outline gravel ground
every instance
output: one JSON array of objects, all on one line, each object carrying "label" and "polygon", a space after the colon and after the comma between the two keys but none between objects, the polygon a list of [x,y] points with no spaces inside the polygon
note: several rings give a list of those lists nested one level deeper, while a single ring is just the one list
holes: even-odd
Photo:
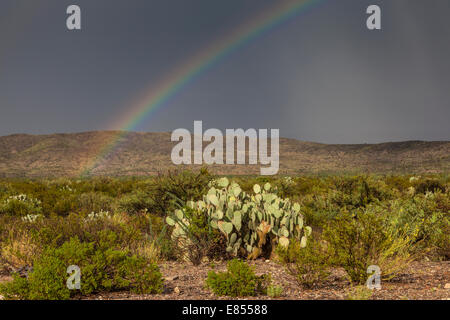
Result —
[{"label": "gravel ground", "polygon": [[[412,263],[410,267],[402,274],[390,281],[383,281],[381,290],[374,290],[370,299],[381,300],[395,300],[399,299],[410,300],[419,299],[450,300],[450,261],[438,262],[423,261]],[[116,300],[148,300],[218,300],[231,298],[216,296],[204,286],[207,275],[212,268],[211,263],[204,263],[198,266],[179,262],[165,262],[160,264],[161,272],[165,278],[164,293],[156,295],[138,295],[126,292],[102,293],[81,298],[83,299]],[[284,287],[282,295],[276,299],[282,300],[347,299],[351,286],[345,275],[345,271],[338,269],[334,269],[328,280],[319,287],[307,290],[300,287],[293,276],[285,272],[284,268],[273,261],[263,260],[258,260],[249,262],[255,268],[256,274],[270,274],[274,284]],[[226,262],[214,262],[214,271],[226,271]],[[266,296],[250,297],[251,300],[268,300],[273,298]],[[11,277],[0,274],[0,283],[10,281]]]},{"label": "gravel ground", "polygon": [[[422,261],[424,262],[414,262],[405,272],[389,282],[383,281],[381,290],[374,290],[371,299],[393,300],[402,299],[408,300],[421,299],[450,300],[450,261],[440,262]],[[164,293],[157,295],[137,295],[127,292],[109,293],[99,294],[87,297],[87,299],[129,299],[140,300],[144,299],[159,300],[211,300],[230,299],[225,297],[217,297],[203,286],[208,272],[211,268],[211,263],[206,263],[198,266],[177,262],[167,262],[160,265],[161,271],[166,279]],[[272,261],[257,260],[249,263],[255,267],[256,274],[270,274],[274,284],[283,286],[283,294],[278,299],[282,300],[347,299],[348,292],[351,288],[349,281],[345,279],[345,272],[339,269],[333,270],[331,276],[321,287],[307,290],[300,288],[294,277],[286,273],[282,266]],[[226,262],[215,262],[215,271],[226,271]],[[266,300],[271,298],[266,296],[248,298],[253,300],[258,299]]]}]

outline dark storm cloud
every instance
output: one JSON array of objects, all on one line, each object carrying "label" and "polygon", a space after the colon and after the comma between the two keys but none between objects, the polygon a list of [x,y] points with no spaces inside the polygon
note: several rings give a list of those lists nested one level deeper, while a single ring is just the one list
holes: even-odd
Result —
[{"label": "dark storm cloud", "polygon": [[[280,135],[301,139],[331,143],[353,143],[419,139],[424,140],[450,140],[449,120],[450,116],[450,45],[449,0],[403,0],[387,1],[369,0],[325,0],[322,4],[262,35],[230,55],[198,77],[168,102],[166,106],[136,128],[143,131],[168,131],[181,127],[192,128],[193,120],[203,120],[205,128],[280,128]],[[127,111],[130,103],[148,90],[175,67],[276,1],[270,0],[144,0],[119,1],[1,0],[0,8],[0,134],[72,132],[93,130],[116,129],[110,125]],[[65,26],[65,8],[74,2],[82,8],[82,32],[68,32]],[[365,26],[365,10],[369,4],[379,4],[382,9],[382,31],[368,31]]]}]

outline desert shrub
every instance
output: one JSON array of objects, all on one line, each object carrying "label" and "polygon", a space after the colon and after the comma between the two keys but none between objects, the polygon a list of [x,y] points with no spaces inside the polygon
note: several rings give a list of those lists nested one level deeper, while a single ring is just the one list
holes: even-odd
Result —
[{"label": "desert shrub", "polygon": [[[144,256],[153,261],[168,260],[177,260],[177,248],[168,231],[167,225],[161,217],[150,214],[141,214],[139,215],[132,215],[133,220],[140,216],[145,227],[141,228],[144,235],[142,239],[136,242],[136,245],[131,247],[132,252],[140,256]],[[148,225],[144,224],[148,222]]]},{"label": "desert shrub", "polygon": [[346,299],[349,300],[368,300],[371,298],[373,294],[373,290],[372,290],[366,287],[368,286],[362,285],[357,285],[359,286],[354,286],[349,289],[346,293]]},{"label": "desert shrub", "polygon": [[316,195],[306,195],[301,201],[301,212],[305,219],[306,224],[314,227],[321,228],[325,225],[337,215],[342,209],[331,201],[329,196],[325,194],[320,194]]},{"label": "desert shrub", "polygon": [[55,213],[62,216],[66,216],[71,213],[79,211],[79,210],[81,206],[79,201],[79,197],[77,195],[73,194],[74,195],[68,195],[57,199],[55,202],[49,210],[49,212],[54,213]]},{"label": "desert shrub", "polygon": [[228,263],[226,272],[219,272],[209,271],[206,283],[207,287],[211,288],[214,293],[220,296],[240,297],[251,296],[255,296],[259,294],[265,294],[270,280],[266,275],[256,276],[253,269],[246,263],[237,259],[234,259],[228,262]]},{"label": "desert shrub", "polygon": [[11,184],[5,181],[0,181],[0,195],[6,195],[10,193],[11,189]]},{"label": "desert shrub", "polygon": [[171,249],[166,242],[169,241],[169,245],[172,245],[172,243],[167,235],[166,228],[162,218],[153,215],[145,214],[132,215],[133,220],[139,217],[138,222],[139,227],[138,228],[142,230],[143,236],[140,240],[136,241],[134,245],[128,247],[132,252],[149,260],[154,262],[162,260],[174,260],[169,251]]},{"label": "desert shrub", "polygon": [[393,197],[392,191],[388,189],[386,184],[378,178],[374,177],[366,177],[362,176],[360,177],[344,178],[338,177],[334,178],[335,190],[332,190],[329,195],[333,203],[342,208],[352,209],[364,207],[371,203],[378,202],[389,199]]},{"label": "desert shrub", "polygon": [[105,194],[98,192],[90,192],[81,194],[79,198],[80,212],[87,213],[105,211],[113,211],[114,207],[113,206],[114,201],[112,197],[108,196]]},{"label": "desert shrub", "polygon": [[439,191],[443,193],[445,193],[446,190],[444,185],[438,180],[434,179],[426,179],[426,180],[419,183],[415,188],[416,194],[424,194],[428,192],[434,192]]},{"label": "desert shrub", "polygon": [[6,298],[21,299],[43,299],[48,300],[59,299],[68,299],[77,292],[67,288],[66,283],[68,276],[66,272],[69,265],[78,265],[81,270],[81,286],[80,293],[85,295],[95,292],[129,289],[137,293],[159,293],[162,289],[162,279],[158,267],[144,259],[130,254],[126,251],[114,249],[109,233],[103,233],[103,239],[98,243],[83,243],[77,238],[73,238],[58,248],[47,248],[42,256],[35,261],[33,270],[26,281],[15,277],[13,282],[0,287],[0,291]]},{"label": "desert shrub", "polygon": [[281,177],[281,178],[274,181],[273,183],[277,191],[278,196],[282,198],[284,198],[291,197],[295,195],[295,188],[296,184],[294,179],[293,178],[289,176],[284,176],[286,177]]},{"label": "desert shrub", "polygon": [[295,184],[291,186],[294,190],[292,191],[294,195],[306,196],[307,195],[324,193],[329,187],[329,183],[320,178],[316,177],[310,177],[302,176],[294,179]]},{"label": "desert shrub", "polygon": [[46,181],[28,180],[12,180],[9,184],[11,189],[10,190],[11,195],[18,194],[26,194],[29,198],[33,198],[40,201],[40,206],[42,209],[42,213],[46,215],[53,212],[56,202],[65,197],[68,196],[68,192],[61,190],[61,188]]},{"label": "desert shrub", "polygon": [[450,199],[448,193],[444,194],[438,191],[434,193],[429,192],[425,195],[419,194],[411,198],[395,200],[382,208],[383,211],[388,213],[389,220],[398,228],[407,229],[415,244],[413,248],[416,253],[427,252],[433,255],[448,257],[450,253]]},{"label": "desert shrub", "polygon": [[[235,181],[241,187],[242,191],[246,192],[247,193],[252,193],[253,191],[253,186],[256,184],[263,185],[267,183],[273,184],[274,180],[275,179],[271,176],[243,176],[239,177],[227,178],[227,179]],[[215,185],[217,182],[217,180],[213,180],[210,185]]]},{"label": "desert shrub", "polygon": [[150,261],[154,261],[155,262],[160,261],[162,257],[162,253],[158,245],[157,241],[143,241],[139,243],[138,243],[136,247],[134,248],[133,252],[135,252],[137,256],[142,257]]},{"label": "desert shrub", "polygon": [[[127,179],[108,177],[103,176],[99,177],[84,178],[74,181],[68,181],[71,182],[75,182],[74,186],[80,194],[85,193],[99,193],[115,198],[125,193],[131,192],[132,188],[132,184],[136,184],[136,179],[132,178],[125,178]],[[60,186],[62,184],[57,184]]]},{"label": "desert shrub", "polygon": [[50,245],[51,246],[58,247],[73,237],[78,237],[81,241],[86,242],[98,241],[98,238],[101,231],[108,230],[115,234],[117,243],[123,246],[129,246],[143,239],[143,233],[132,220],[125,222],[117,221],[118,216],[114,215],[110,216],[105,213],[101,212],[92,214],[90,216],[84,217],[77,214],[72,214],[67,217],[52,216],[46,219],[42,219],[26,226],[35,241],[39,241],[43,247]]},{"label": "desert shrub", "polygon": [[206,169],[201,169],[197,174],[189,171],[175,172],[169,172],[165,175],[160,175],[156,177],[151,187],[150,188],[149,195],[153,202],[154,206],[149,211],[164,217],[169,213],[173,212],[177,208],[176,199],[179,199],[183,201],[197,200],[201,199],[203,195],[207,190],[208,184],[212,177]]},{"label": "desert shrub", "polygon": [[22,267],[32,265],[34,259],[41,253],[41,249],[38,244],[34,241],[32,237],[26,230],[18,228],[19,229],[12,229],[3,236],[6,236],[2,239],[0,249],[0,259],[6,267],[14,269],[18,269]]},{"label": "desert shrub", "polygon": [[283,293],[283,288],[280,286],[273,285],[269,285],[267,288],[267,295],[272,298],[276,298],[280,297]]},{"label": "desert shrub", "polygon": [[42,210],[41,203],[38,199],[33,198],[25,194],[21,194],[19,195],[11,196],[5,199],[0,204],[0,214],[16,215],[17,216],[36,215],[41,214]]},{"label": "desert shrub", "polygon": [[136,190],[124,196],[120,199],[118,203],[118,207],[119,211],[124,212],[131,214],[135,214],[141,212],[149,212],[155,207],[155,203],[153,198],[151,198],[149,194],[141,190]]},{"label": "desert shrub", "polygon": [[370,210],[359,210],[353,213],[343,212],[330,223],[325,230],[325,239],[329,244],[334,253],[334,259],[333,263],[345,269],[352,282],[363,284],[367,279],[367,268],[371,265],[378,265],[382,273],[382,278],[387,280],[392,278],[405,268],[413,259],[410,253],[410,248],[413,244],[412,238],[403,230],[399,228],[393,228],[386,219]]},{"label": "desert shrub", "polygon": [[163,231],[158,237],[156,243],[159,252],[159,256],[160,256],[162,260],[170,260],[174,261],[178,259],[179,259],[180,255],[179,252],[179,248],[175,242],[171,238],[170,234]]},{"label": "desert shrub", "polygon": [[388,188],[392,189],[396,189],[402,193],[405,193],[412,185],[411,181],[412,183],[411,177],[405,176],[390,175],[385,178],[385,182]]},{"label": "desert shrub", "polygon": [[21,298],[26,300],[29,295],[29,283],[27,279],[20,277],[20,275],[16,273],[12,274],[13,280],[9,282],[5,283],[0,283],[0,294],[3,295],[4,299],[9,300]]},{"label": "desert shrub", "polygon": [[[178,210],[175,199],[202,201],[210,188],[211,175],[204,170],[200,172],[173,172],[154,178],[118,178],[0,179],[0,263],[10,271],[28,265],[48,246],[58,247],[76,236],[83,242],[98,241],[100,231],[108,230],[116,234],[116,245],[133,253],[151,259],[175,259],[181,254],[179,244],[172,237],[172,228],[167,227],[164,218]],[[290,203],[299,202],[303,222],[318,231],[328,227],[336,218],[349,212],[369,211],[380,218],[387,227],[400,230],[413,240],[408,251],[413,255],[427,254],[429,258],[444,259],[450,257],[450,231],[449,222],[450,204],[448,175],[405,176],[303,176],[293,177],[268,177],[242,176],[233,178],[250,199],[257,196],[253,189],[255,184],[262,186],[269,182],[271,186],[271,192],[283,201],[289,198]],[[229,225],[222,230],[212,226],[212,231],[221,235],[218,245],[220,250],[206,248],[213,242],[202,241],[205,245],[191,248],[192,260],[196,257],[234,254],[237,241],[242,239],[236,256],[249,257],[247,245],[253,241],[252,247],[258,246],[261,238],[265,239],[260,255],[269,257],[277,243],[272,239],[280,238],[274,224],[268,233],[260,238],[257,230],[262,222],[255,214],[256,239],[246,238],[249,220],[244,224],[245,214],[241,214],[241,229],[237,230],[233,222],[236,211],[234,207],[230,212],[223,210],[222,228],[227,223],[233,224],[232,232],[228,235]],[[208,239],[210,228],[206,228],[204,216],[194,213],[191,231],[197,239]],[[26,196],[26,200],[13,198],[21,194]],[[264,212],[269,206],[263,204]],[[34,219],[42,215],[44,219]],[[215,186],[216,191],[222,188]]]},{"label": "desert shrub", "polygon": [[83,242],[98,242],[103,231],[111,232],[114,236],[114,245],[118,248],[126,249],[135,254],[141,254],[149,258],[165,257],[160,250],[166,248],[155,242],[160,236],[163,225],[162,220],[148,215],[133,215],[121,214],[101,215],[97,214],[86,216],[86,217],[76,214],[71,214],[67,217],[53,216],[30,221],[16,217],[8,216],[0,217],[0,257],[4,264],[14,269],[31,264],[35,257],[39,256],[45,247],[59,247],[75,236]]},{"label": "desert shrub", "polygon": [[329,277],[332,264],[331,257],[333,253],[331,251],[324,242],[316,239],[316,236],[310,238],[306,247],[302,248],[299,242],[291,242],[288,248],[279,247],[277,251],[279,260],[285,267],[290,274],[294,275],[299,285],[305,288],[311,288],[319,285]]},{"label": "desert shrub", "polygon": [[347,177],[330,177],[326,179],[317,179],[319,188],[310,187],[311,192],[303,196],[300,200],[302,207],[301,211],[305,218],[306,223],[319,229],[321,229],[330,221],[340,214],[341,211],[349,211],[367,207],[369,205],[376,205],[390,200],[399,196],[398,191],[390,189],[381,178],[372,176],[366,177]]},{"label": "desert shrub", "polygon": [[335,176],[337,177],[332,177],[330,182],[333,186],[334,184],[334,189],[345,194],[352,194],[358,187],[360,183],[360,179],[357,177],[339,176]]},{"label": "desert shrub", "polygon": [[[169,225],[175,225],[171,237],[177,248],[177,254],[181,259],[190,261],[195,265],[199,265],[205,256],[212,258],[215,256],[220,256],[225,250],[221,250],[225,245],[223,242],[223,237],[218,230],[211,228],[210,221],[211,221],[210,217],[202,212],[185,205],[185,206],[178,210],[176,212],[172,217],[168,217]],[[178,220],[177,213],[179,217],[181,211],[184,216]]]}]

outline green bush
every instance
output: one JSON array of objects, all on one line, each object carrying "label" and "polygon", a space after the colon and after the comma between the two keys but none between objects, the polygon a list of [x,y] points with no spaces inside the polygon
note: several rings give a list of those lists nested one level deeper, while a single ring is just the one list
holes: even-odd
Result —
[{"label": "green bush", "polygon": [[50,210],[50,213],[54,213],[58,215],[65,216],[69,215],[70,213],[79,211],[80,207],[81,207],[78,196],[74,194],[72,195],[68,195],[60,198],[55,201]]},{"label": "green bush", "polygon": [[365,207],[369,204],[376,202],[375,203],[393,198],[393,192],[387,188],[385,182],[375,177],[363,177],[342,178],[338,177],[334,178],[334,184],[336,189],[331,192],[331,200],[333,203],[341,208],[345,208],[350,210]]},{"label": "green bush", "polygon": [[21,298],[26,300],[29,296],[29,283],[27,279],[19,276],[19,275],[15,273],[12,275],[13,279],[11,282],[4,283],[0,283],[0,293],[6,300],[19,299]]},{"label": "green bush", "polygon": [[352,214],[347,212],[343,212],[331,222],[330,222],[325,230],[325,239],[329,244],[331,249],[334,253],[334,259],[333,264],[344,268],[352,282],[362,284],[368,279],[367,268],[371,265],[378,265],[381,270],[383,279],[390,279],[407,267],[413,259],[410,253],[411,246],[413,245],[413,239],[406,231],[399,228],[394,228],[390,225],[388,220],[370,210],[359,210]]},{"label": "green bush", "polygon": [[67,217],[55,216],[40,218],[30,222],[19,217],[9,216],[0,216],[0,261],[9,267],[16,268],[30,266],[33,261],[42,254],[45,248],[50,247],[58,248],[73,237],[77,237],[82,242],[99,242],[104,232],[112,234],[114,238],[113,246],[128,250],[134,254],[147,257],[168,257],[170,253],[171,239],[161,230],[164,225],[160,218],[142,214],[138,215],[116,214],[105,217],[84,217],[77,214],[71,214]]},{"label": "green bush", "polygon": [[114,204],[113,198],[105,194],[98,192],[91,192],[87,193],[84,193],[80,195],[79,199],[80,211],[84,213],[98,212],[103,211],[113,211],[114,207],[113,206],[113,202]]},{"label": "green bush", "polygon": [[360,285],[352,287],[347,291],[346,298],[348,300],[368,300],[372,297],[373,293],[373,290],[366,287],[368,286],[365,285]]},{"label": "green bush", "polygon": [[280,297],[283,293],[283,288],[280,286],[269,285],[267,288],[267,295],[272,298],[276,298]]},{"label": "green bush", "polygon": [[419,183],[416,187],[416,194],[424,194],[428,192],[432,192],[441,191],[439,192],[445,193],[446,189],[444,185],[439,181],[434,179],[426,179],[426,180]]},{"label": "green bush", "polygon": [[5,199],[0,204],[0,214],[5,214],[19,216],[34,215],[38,215],[42,213],[41,201],[40,201],[25,194],[21,194],[19,195],[11,196]]},{"label": "green bush", "polygon": [[119,211],[128,213],[130,214],[134,214],[142,212],[150,212],[155,207],[155,203],[149,194],[141,190],[136,190],[131,193],[124,196],[118,201],[118,207]]},{"label": "green bush", "polygon": [[396,200],[382,207],[381,211],[385,212],[396,228],[407,228],[415,243],[414,249],[416,253],[427,253],[431,256],[444,257],[450,257],[450,198],[448,193],[444,194],[439,191],[434,193],[418,194],[411,198]]},{"label": "green bush", "polygon": [[202,168],[198,173],[188,171],[176,172],[169,172],[165,175],[161,175],[156,177],[149,189],[148,193],[154,205],[149,211],[164,217],[169,213],[173,212],[177,208],[176,199],[179,199],[185,202],[191,200],[195,201],[201,199],[203,195],[207,190],[208,184],[212,177],[206,169]]},{"label": "green bush", "polygon": [[330,274],[331,260],[333,253],[323,241],[316,240],[315,236],[310,238],[306,247],[302,248],[299,242],[291,242],[288,248],[279,247],[277,251],[280,262],[282,263],[290,274],[294,275],[298,283],[305,288],[311,288],[319,285],[327,279]]},{"label": "green bush", "polygon": [[195,210],[185,205],[181,210],[183,211],[185,221],[178,221],[177,225],[174,229],[171,236],[177,248],[178,256],[185,260],[188,260],[195,265],[199,265],[204,257],[213,258],[223,256],[224,251],[223,248],[225,247],[224,238],[218,230],[211,228],[209,217],[202,212]]},{"label": "green bush", "polygon": [[255,296],[259,294],[265,294],[270,280],[268,276],[256,276],[253,269],[248,264],[237,259],[229,260],[227,267],[227,271],[217,273],[213,271],[209,271],[206,283],[207,287],[211,288],[214,293],[220,296],[240,297],[251,296]]},{"label": "green bush", "polygon": [[75,265],[81,268],[81,286],[80,293],[86,295],[94,292],[120,290],[128,289],[137,293],[160,293],[162,289],[162,278],[157,266],[145,260],[134,255],[130,255],[127,251],[114,249],[111,246],[114,242],[110,233],[103,233],[100,243],[83,243],[77,238],[73,238],[58,248],[47,248],[42,255],[34,263],[33,270],[25,280],[16,276],[13,282],[0,287],[0,293],[9,299],[52,300],[68,299],[78,291],[67,289],[66,282],[68,277],[67,268],[71,265]]},{"label": "green bush", "polygon": [[407,176],[388,175],[385,179],[384,178],[386,184],[389,189],[393,190],[395,189],[402,193],[405,193],[412,185],[410,180],[411,178]]}]

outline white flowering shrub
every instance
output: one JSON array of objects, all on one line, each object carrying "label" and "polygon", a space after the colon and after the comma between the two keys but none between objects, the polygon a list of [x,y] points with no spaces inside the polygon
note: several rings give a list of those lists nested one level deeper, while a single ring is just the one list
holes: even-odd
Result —
[{"label": "white flowering shrub", "polygon": [[76,190],[72,188],[72,187],[68,185],[66,185],[62,186],[59,190],[65,192],[63,191],[67,192],[74,193]]},{"label": "white flowering shrub", "polygon": [[4,200],[0,205],[0,214],[4,214],[24,216],[31,215],[40,215],[42,212],[41,201],[37,199],[29,197],[25,194],[21,194],[17,195],[11,196]]},{"label": "white flowering shrub", "polygon": [[288,185],[294,184],[295,183],[292,178],[293,177],[287,176],[283,178],[283,182]]},{"label": "white flowering shrub", "polygon": [[88,215],[86,219],[84,220],[89,221],[100,219],[111,219],[112,217],[112,213],[111,215],[109,211],[105,211],[101,210],[100,212],[92,212],[89,214]]},{"label": "white flowering shrub", "polygon": [[40,214],[29,214],[21,218],[23,220],[21,221],[32,223],[36,221],[38,219],[44,217]]}]

